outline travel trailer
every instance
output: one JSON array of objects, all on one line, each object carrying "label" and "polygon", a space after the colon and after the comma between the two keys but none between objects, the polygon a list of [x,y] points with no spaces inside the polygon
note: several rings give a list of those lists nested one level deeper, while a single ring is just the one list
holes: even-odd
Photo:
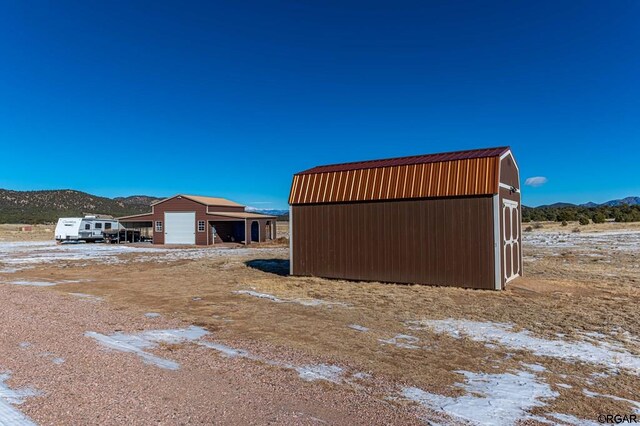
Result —
[{"label": "travel trailer", "polygon": [[60,218],[55,229],[55,238],[57,242],[94,242],[104,240],[104,231],[109,231],[113,229],[118,229],[119,225],[118,221],[114,219],[110,219],[100,218],[96,216],[86,216],[83,218]]}]

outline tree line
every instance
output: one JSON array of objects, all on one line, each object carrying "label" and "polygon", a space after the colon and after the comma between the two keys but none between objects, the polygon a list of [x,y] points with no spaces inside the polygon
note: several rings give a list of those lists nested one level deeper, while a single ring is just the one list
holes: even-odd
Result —
[{"label": "tree line", "polygon": [[582,224],[587,224],[591,221],[595,223],[603,223],[608,220],[613,220],[617,222],[636,222],[640,221],[640,205],[623,205],[621,206],[607,206],[587,207],[577,206],[555,207],[540,207],[534,208],[523,206],[522,217],[523,222],[553,221],[560,222],[564,222],[577,221]]}]

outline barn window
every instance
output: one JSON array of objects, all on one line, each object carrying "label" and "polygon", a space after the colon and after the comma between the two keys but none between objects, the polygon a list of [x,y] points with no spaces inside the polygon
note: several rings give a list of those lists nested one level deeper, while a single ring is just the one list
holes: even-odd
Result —
[{"label": "barn window", "polygon": [[102,223],[95,223],[95,229],[102,229]]},{"label": "barn window", "polygon": [[[87,223],[86,225],[85,223],[85,230],[90,230],[91,226],[91,225]],[[67,225],[70,226],[72,225]]]},{"label": "barn window", "polygon": [[111,229],[112,225],[111,223],[105,223],[105,230],[107,230]]},{"label": "barn window", "polygon": [[200,220],[199,222],[198,220],[198,232],[204,232],[205,230],[205,222],[204,220]]},{"label": "barn window", "polygon": [[162,232],[162,221],[156,221],[155,224],[155,231],[158,232]]}]

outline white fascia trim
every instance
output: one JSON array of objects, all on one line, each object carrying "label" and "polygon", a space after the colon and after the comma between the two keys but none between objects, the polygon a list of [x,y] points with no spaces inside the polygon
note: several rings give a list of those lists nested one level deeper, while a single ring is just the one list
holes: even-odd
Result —
[{"label": "white fascia trim", "polygon": [[520,193],[520,189],[512,187],[512,186],[505,184],[501,182],[499,183],[499,187],[506,189],[512,191],[514,188],[516,193]]},{"label": "white fascia trim", "polygon": [[499,195],[493,195],[493,207],[494,229],[494,290],[502,290],[502,284],[501,249],[502,244],[500,236],[500,214]]},{"label": "white fascia trim", "polygon": [[519,167],[518,165],[511,151],[512,150],[509,150],[503,154],[500,158],[500,160],[502,160],[508,156],[512,156],[511,157],[516,168],[518,172],[518,176],[520,173]]}]

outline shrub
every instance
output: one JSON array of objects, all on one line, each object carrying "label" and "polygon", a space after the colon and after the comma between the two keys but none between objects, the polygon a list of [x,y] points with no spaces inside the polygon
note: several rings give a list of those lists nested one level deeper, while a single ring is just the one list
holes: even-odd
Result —
[{"label": "shrub", "polygon": [[534,230],[535,229],[542,229],[543,227],[543,225],[541,223],[537,222],[533,225]]},{"label": "shrub", "polygon": [[524,232],[531,232],[533,231],[533,227],[531,226],[527,226],[524,230]]},{"label": "shrub", "polygon": [[579,228],[575,228],[571,231],[574,233],[578,233],[581,232]]},{"label": "shrub", "polygon": [[561,225],[563,226],[567,226],[568,224],[568,222],[566,221],[562,221]]},{"label": "shrub", "polygon": [[590,222],[589,218],[588,218],[585,216],[581,216],[580,215],[579,220],[580,225],[588,225]]},{"label": "shrub", "polygon": [[598,212],[592,217],[592,221],[595,223],[604,223],[606,219],[606,218],[603,213]]}]

